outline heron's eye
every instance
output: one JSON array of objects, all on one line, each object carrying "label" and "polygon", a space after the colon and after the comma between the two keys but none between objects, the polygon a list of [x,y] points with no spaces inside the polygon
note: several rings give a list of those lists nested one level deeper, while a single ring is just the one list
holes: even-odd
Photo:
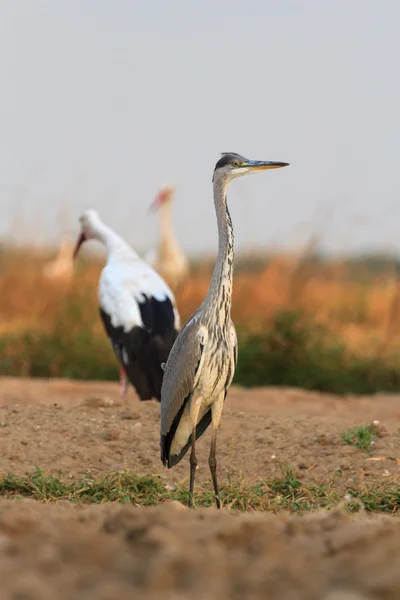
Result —
[{"label": "heron's eye", "polygon": [[232,166],[235,167],[239,167],[239,162],[236,160],[235,159],[232,163]]}]

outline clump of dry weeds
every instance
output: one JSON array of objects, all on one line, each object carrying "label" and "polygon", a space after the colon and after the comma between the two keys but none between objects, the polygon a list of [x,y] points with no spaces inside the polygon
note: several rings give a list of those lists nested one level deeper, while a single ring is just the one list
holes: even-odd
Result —
[{"label": "clump of dry weeds", "polygon": [[[254,331],[272,320],[277,311],[289,309],[304,312],[340,333],[344,342],[353,348],[363,346],[368,342],[389,344],[400,335],[400,321],[398,317],[399,285],[388,270],[368,278],[355,276],[354,267],[351,272],[346,262],[323,262],[310,260],[301,256],[276,256],[265,260],[264,266],[246,273],[246,265],[240,260],[235,279],[233,298],[233,317],[238,326]],[[43,268],[48,258],[45,253],[33,253],[29,248],[16,251],[5,248],[0,254],[0,331],[24,327],[49,328],[59,312],[59,307],[73,297],[86,306],[84,313],[93,321],[97,321],[97,284],[103,261],[93,257],[79,262],[72,281],[48,280],[43,276]],[[208,262],[205,266],[197,268],[176,296],[183,321],[187,319],[198,306],[207,292],[213,266]]]},{"label": "clump of dry weeds", "polygon": [[[311,320],[318,327],[323,326],[325,340],[322,348],[321,343],[307,340],[297,350],[296,356],[304,355],[303,348],[310,348],[310,360],[314,360],[316,349],[327,349],[326,339],[332,339],[333,349],[327,356],[330,361],[341,355],[337,367],[343,369],[347,359],[342,357],[344,351],[373,359],[394,354],[400,331],[400,321],[398,317],[399,287],[392,270],[387,266],[372,273],[367,264],[353,265],[344,261],[324,261],[303,254],[298,256],[276,256],[265,258],[264,264],[241,260],[237,261],[233,298],[233,317],[239,332],[254,336],[262,336],[272,328],[284,326],[285,345],[292,334],[287,331],[287,320],[277,319],[280,313],[298,314]],[[78,263],[72,281],[50,280],[43,277],[43,266],[50,256],[23,249],[16,251],[6,248],[0,251],[0,350],[9,359],[2,364],[2,374],[51,375],[67,375],[73,377],[95,377],[99,366],[84,371],[74,366],[74,356],[83,357],[90,347],[95,348],[100,360],[103,378],[114,372],[114,358],[105,338],[98,315],[97,296],[98,279],[103,263],[101,259],[84,255]],[[212,261],[196,267],[176,296],[183,323],[199,305],[207,292],[212,270]],[[271,338],[255,341],[253,336],[250,343],[263,350],[268,347],[266,358],[273,353]],[[7,348],[1,345],[1,339],[5,336],[13,336],[11,342],[7,337]],[[326,369],[327,361],[316,364],[316,370]],[[277,336],[272,336],[273,344],[282,337],[280,328]],[[44,355],[37,365],[37,356],[43,350]],[[381,369],[378,380],[385,378],[385,371]],[[324,382],[318,382],[317,389],[324,389]],[[361,370],[357,367],[357,377],[362,375],[363,365]],[[298,381],[297,373],[289,382]],[[315,328],[309,331],[311,337],[316,332]],[[314,376],[308,368],[308,379]],[[339,388],[347,388],[344,382]],[[391,364],[390,377],[394,371]],[[47,367],[50,360],[52,368]]]}]

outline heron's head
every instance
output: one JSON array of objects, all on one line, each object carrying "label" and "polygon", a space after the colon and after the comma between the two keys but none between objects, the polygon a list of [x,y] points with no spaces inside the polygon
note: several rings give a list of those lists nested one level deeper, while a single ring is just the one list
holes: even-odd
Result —
[{"label": "heron's head", "polygon": [[74,249],[73,258],[77,258],[76,257],[81,246],[85,241],[98,238],[98,233],[102,223],[97,211],[90,209],[87,210],[80,216],[79,220],[81,228],[80,234]]},{"label": "heron's head", "polygon": [[243,175],[257,172],[269,169],[274,169],[288,166],[289,163],[283,162],[268,161],[250,160],[236,153],[222,153],[222,156],[216,164],[214,171],[213,180],[218,177],[218,179],[228,182],[232,179]]},{"label": "heron's head", "polygon": [[175,192],[175,186],[171,184],[166,184],[168,185],[163,186],[159,192],[150,206],[150,210],[155,210],[159,208],[170,201]]}]

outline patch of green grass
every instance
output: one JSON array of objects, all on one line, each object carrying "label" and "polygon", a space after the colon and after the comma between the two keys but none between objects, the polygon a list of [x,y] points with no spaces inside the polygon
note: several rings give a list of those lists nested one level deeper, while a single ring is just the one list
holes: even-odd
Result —
[{"label": "patch of green grass", "polygon": [[122,503],[129,502],[143,506],[156,504],[165,492],[165,487],[160,478],[149,476],[140,476],[126,472],[111,472],[102,479],[96,480],[87,477],[77,480],[70,481],[59,476],[45,474],[38,466],[33,473],[22,476],[16,476],[9,473],[0,480],[0,495],[8,497],[17,495],[32,498],[44,502],[55,502],[61,500],[67,500],[73,502],[88,502],[93,503],[114,502],[118,501]]},{"label": "patch of green grass", "polygon": [[374,441],[375,437],[376,429],[373,425],[365,425],[353,428],[352,428],[347,431],[343,434],[343,439],[346,444],[354,446],[366,452],[371,451],[371,446]]},{"label": "patch of green grass", "polygon": [[[234,510],[247,511],[252,510],[303,514],[309,511],[323,508],[330,509],[342,504],[351,512],[358,511],[362,505],[366,511],[396,513],[400,507],[400,487],[392,484],[378,485],[367,487],[362,483],[358,489],[354,487],[340,493],[334,489],[334,480],[341,474],[337,472],[330,481],[316,485],[304,485],[293,473],[289,467],[281,465],[281,476],[248,486],[243,479],[232,480],[221,486],[221,499],[224,507]],[[10,473],[0,478],[0,496],[11,498],[29,497],[42,502],[56,502],[62,500],[78,503],[104,503],[108,502],[131,503],[137,506],[150,506],[173,500],[188,504],[189,498],[187,485],[180,485],[175,489],[169,489],[159,476],[142,476],[129,472],[111,472],[102,479],[91,479],[87,477],[73,480],[46,474],[38,467],[33,473],[23,476],[17,476]],[[207,507],[214,506],[214,497],[211,485],[196,485],[195,504],[199,507]]]}]

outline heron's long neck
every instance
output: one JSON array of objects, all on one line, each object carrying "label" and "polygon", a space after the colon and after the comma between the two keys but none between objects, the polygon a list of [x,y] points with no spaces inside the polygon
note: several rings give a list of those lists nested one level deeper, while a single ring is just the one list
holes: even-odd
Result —
[{"label": "heron's long neck", "polygon": [[218,251],[218,255],[208,293],[204,302],[207,313],[211,313],[218,322],[222,325],[227,325],[230,318],[232,295],[233,265],[234,259],[234,239],[232,223],[227,205],[226,190],[227,186],[226,182],[222,181],[214,180],[214,200],[217,219],[219,244]]}]

